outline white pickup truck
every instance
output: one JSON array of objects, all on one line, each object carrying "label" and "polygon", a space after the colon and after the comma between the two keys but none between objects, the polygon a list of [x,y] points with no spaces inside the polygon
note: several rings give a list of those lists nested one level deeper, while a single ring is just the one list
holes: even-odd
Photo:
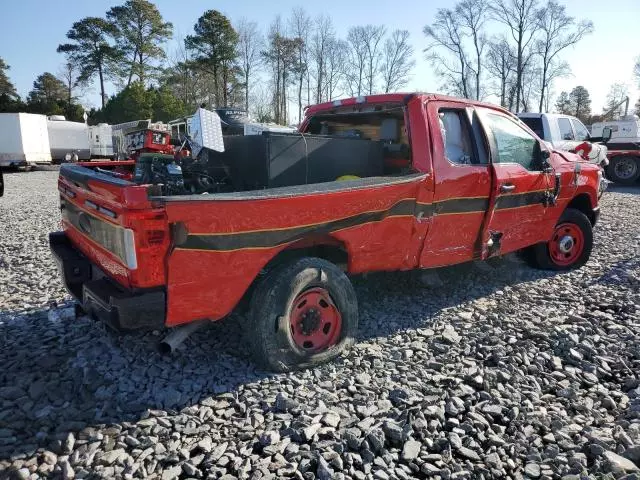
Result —
[{"label": "white pickup truck", "polygon": [[591,136],[588,130],[580,120],[575,117],[561,114],[539,113],[521,113],[517,115],[522,121],[542,139],[549,144],[556,150],[575,152],[576,147],[586,142],[590,142],[590,151],[584,153],[588,158],[591,163],[599,165],[603,168],[608,165],[607,152],[607,147],[601,144],[595,143],[591,143]]}]

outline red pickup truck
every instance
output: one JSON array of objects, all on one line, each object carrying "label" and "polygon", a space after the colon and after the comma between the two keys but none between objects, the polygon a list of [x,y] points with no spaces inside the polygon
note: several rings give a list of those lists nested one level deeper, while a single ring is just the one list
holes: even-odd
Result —
[{"label": "red pickup truck", "polygon": [[[562,271],[583,266],[590,256],[602,185],[600,169],[571,153],[552,151],[519,119],[503,109],[483,103],[431,94],[384,94],[332,102],[309,107],[298,133],[286,136],[225,137],[226,154],[211,154],[208,161],[219,157],[230,180],[225,189],[204,192],[165,190],[159,185],[136,181],[134,162],[118,162],[119,173],[109,173],[107,164],[68,164],[61,167],[59,181],[63,232],[50,233],[50,245],[66,286],[85,311],[121,329],[174,327],[201,320],[220,320],[243,305],[248,305],[246,330],[256,358],[265,368],[282,372],[331,360],[352,343],[358,322],[357,299],[347,274],[377,271],[428,269],[523,251],[534,266]],[[247,148],[247,142],[268,142],[269,148]],[[292,154],[285,168],[277,162]]]}]

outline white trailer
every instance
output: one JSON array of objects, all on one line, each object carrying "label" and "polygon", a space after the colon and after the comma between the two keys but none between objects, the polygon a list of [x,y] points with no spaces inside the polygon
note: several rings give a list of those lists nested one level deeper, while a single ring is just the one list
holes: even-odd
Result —
[{"label": "white trailer", "polygon": [[89,160],[91,156],[89,142],[88,131],[88,127],[85,123],[77,122],[67,121],[64,116],[50,116],[47,121],[49,140],[52,160],[56,162]]},{"label": "white trailer", "polygon": [[0,166],[33,166],[37,164],[50,164],[52,160],[47,127],[47,120],[44,115],[21,113],[0,113]]},{"label": "white trailer", "polygon": [[112,126],[106,123],[101,123],[94,126],[90,126],[88,129],[90,149],[91,158],[114,158],[113,137]]}]

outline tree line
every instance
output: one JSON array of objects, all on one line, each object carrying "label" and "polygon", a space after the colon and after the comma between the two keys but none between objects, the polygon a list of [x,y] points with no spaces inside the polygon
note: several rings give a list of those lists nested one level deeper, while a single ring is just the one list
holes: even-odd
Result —
[{"label": "tree line", "polygon": [[[90,121],[115,123],[148,117],[164,121],[191,113],[197,106],[246,108],[258,121],[271,121],[286,124],[301,116],[304,105],[334,100],[335,98],[401,90],[409,83],[416,61],[408,30],[391,30],[383,25],[354,25],[343,38],[338,35],[330,17],[324,13],[313,18],[302,8],[294,8],[287,18],[277,14],[264,33],[254,21],[243,18],[234,23],[218,10],[206,10],[195,22],[192,33],[174,42],[178,47],[169,52],[168,43],[173,37],[173,24],[164,20],[156,6],[148,0],[127,0],[121,5],[110,8],[102,17],[86,17],[75,22],[67,32],[67,41],[56,48],[64,57],[59,73],[46,72],[39,75],[25,101],[20,98],[7,75],[9,67],[0,58],[0,111],[28,111],[36,113],[63,114],[76,121],[83,115],[79,100],[93,83],[100,89],[100,108],[90,111]],[[569,17],[564,6],[555,0],[461,0],[452,7],[438,9],[432,21],[422,30],[429,43],[423,54],[443,82],[439,89],[454,95],[480,100],[496,97],[501,105],[513,111],[556,111],[574,114],[587,122],[592,116],[588,92],[580,85],[570,92],[562,92],[552,104],[554,81],[571,73],[568,64],[561,55],[594,30],[591,21]],[[613,106],[624,92],[624,86],[615,84],[606,105]],[[117,92],[109,97],[106,91],[109,84],[115,85]],[[489,29],[503,33],[490,37]],[[635,68],[640,79],[640,60]]]}]

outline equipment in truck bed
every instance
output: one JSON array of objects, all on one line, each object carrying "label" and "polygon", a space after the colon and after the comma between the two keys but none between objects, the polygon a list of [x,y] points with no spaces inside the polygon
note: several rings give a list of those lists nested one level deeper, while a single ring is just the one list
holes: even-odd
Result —
[{"label": "equipment in truck bed", "polygon": [[310,184],[333,181],[344,175],[354,175],[361,177],[382,176],[383,158],[383,147],[381,143],[354,138],[340,138],[317,135],[287,134],[265,132],[261,135],[249,136],[225,136],[225,152],[209,152],[208,161],[216,165],[222,164],[229,167],[233,186],[236,191]]}]

